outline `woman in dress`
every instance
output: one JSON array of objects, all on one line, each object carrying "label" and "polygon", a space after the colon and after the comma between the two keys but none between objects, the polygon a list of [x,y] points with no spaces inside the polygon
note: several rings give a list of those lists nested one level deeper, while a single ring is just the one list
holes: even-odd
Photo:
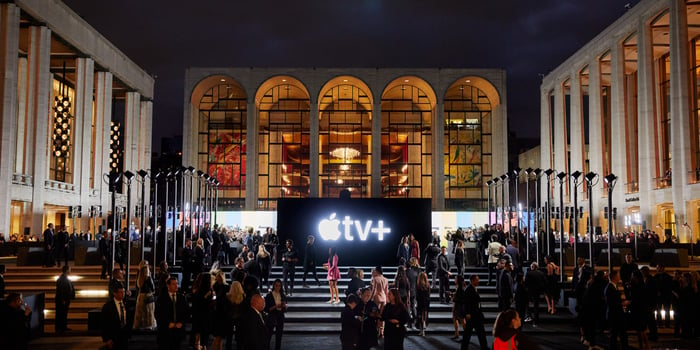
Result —
[{"label": "woman in dress", "polygon": [[197,242],[194,252],[193,264],[192,265],[195,276],[199,274],[203,271],[205,254],[204,248],[203,246],[204,242],[202,238],[198,238],[196,244]]},{"label": "woman in dress", "polygon": [[426,335],[424,331],[426,327],[430,305],[430,285],[427,274],[425,272],[421,272],[418,276],[416,288],[416,295],[417,311],[418,317],[420,324],[420,335],[422,336]]},{"label": "woman in dress", "polygon": [[284,329],[285,313],[287,310],[287,299],[282,290],[282,282],[279,278],[273,282],[272,289],[265,297],[265,309],[268,314],[267,325],[270,334],[275,333],[275,349],[280,350],[283,331]]},{"label": "woman in dress", "polygon": [[409,281],[406,274],[406,270],[404,266],[399,266],[397,272],[394,282],[394,287],[398,289],[401,300],[404,305],[408,305],[409,295],[410,288]]},{"label": "woman in dress", "polygon": [[331,299],[326,303],[338,304],[340,303],[338,291],[337,284],[338,279],[340,279],[340,274],[338,264],[338,257],[335,246],[334,247],[329,248],[329,255],[328,262],[324,266],[328,271],[327,275],[327,279],[329,283]]},{"label": "woman in dress", "polygon": [[403,236],[397,250],[397,259],[401,265],[401,261],[406,262],[410,259],[411,255],[411,248],[409,244],[409,241],[408,236]]},{"label": "woman in dress", "polygon": [[155,308],[155,298],[154,294],[155,290],[155,284],[150,272],[150,269],[147,261],[143,260],[139,265],[139,270],[137,280],[137,286],[139,290],[135,312],[134,316],[133,329],[144,330],[150,330],[156,328],[156,322],[154,314]]},{"label": "woman in dress", "polygon": [[210,320],[209,320],[213,298],[213,294],[211,280],[211,275],[208,273],[200,273],[196,278],[192,288],[192,333],[195,339],[194,344],[196,350],[206,350],[208,343],[210,328]]},{"label": "woman in dress", "polygon": [[214,282],[212,286],[212,289],[216,298],[224,298],[229,289],[229,287],[226,282],[226,278],[223,271],[217,270],[214,278]]},{"label": "woman in dress", "polygon": [[[229,291],[226,298],[230,301],[232,309],[232,329],[240,329],[240,323],[241,318],[245,311],[245,305],[244,301],[246,296],[241,283],[237,281],[233,281],[231,285]],[[236,343],[241,344],[242,335],[241,332],[236,332],[235,335]],[[232,344],[231,340],[232,336],[227,334],[227,349],[233,348],[228,344]],[[240,348],[240,345],[237,347]]]},{"label": "woman in dress", "polygon": [[464,331],[466,327],[466,310],[465,308],[467,300],[466,299],[466,285],[464,277],[461,275],[456,275],[455,280],[456,290],[454,294],[453,301],[452,317],[455,334],[452,338],[457,341],[459,338],[459,325],[461,325]]},{"label": "woman in dress", "polygon": [[454,261],[457,268],[457,274],[463,276],[464,264],[464,256],[465,258],[464,249],[464,241],[459,239],[456,243]]},{"label": "woman in dress", "polygon": [[269,277],[271,269],[271,257],[269,253],[265,248],[266,247],[262,244],[258,246],[258,252],[256,256],[256,259],[261,269],[261,279],[260,284],[261,290],[263,287],[269,289],[270,285],[269,284]]},{"label": "woman in dress", "polygon": [[403,349],[403,344],[406,332],[405,324],[409,321],[410,317],[407,307],[402,302],[398,289],[392,288],[388,294],[388,301],[381,314],[381,318],[385,325],[385,333],[384,349],[388,350]]},{"label": "woman in dress", "polygon": [[560,272],[559,267],[554,262],[553,258],[550,256],[546,256],[545,261],[547,272],[547,290],[545,294],[545,298],[547,303],[548,309],[549,314],[555,314],[556,309],[555,306],[559,298],[559,276]]},{"label": "woman in dress", "polygon": [[[381,312],[386,304],[387,300],[388,288],[388,283],[387,279],[383,275],[383,271],[381,266],[376,266],[372,273],[371,288],[371,298],[377,306],[381,314]],[[379,320],[378,325],[379,336],[382,337],[383,335],[383,322]]]}]

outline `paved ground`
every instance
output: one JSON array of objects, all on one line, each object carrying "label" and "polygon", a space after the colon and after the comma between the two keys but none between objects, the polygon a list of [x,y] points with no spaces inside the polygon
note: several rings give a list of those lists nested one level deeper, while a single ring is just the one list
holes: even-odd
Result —
[{"label": "paved ground", "polygon": [[[531,338],[541,346],[543,350],[550,349],[564,349],[568,350],[587,349],[579,341],[579,337],[570,325],[559,328],[552,326],[547,329],[543,326],[533,330],[528,324],[524,330]],[[72,349],[97,349],[102,345],[99,336],[69,335],[67,336],[47,336],[33,340],[30,344],[30,349],[53,349],[57,350]],[[285,334],[282,343],[282,349],[324,350],[339,349],[340,343],[337,335],[325,334]],[[413,333],[405,339],[405,350],[422,349],[460,349],[460,344],[450,339],[450,335],[438,334],[421,337]],[[662,335],[659,341],[653,344],[653,349],[700,349],[700,340],[680,340],[667,335]],[[129,346],[129,350],[153,349],[157,348],[154,334],[140,334],[132,337]],[[478,340],[473,336],[470,349],[478,349]],[[634,346],[636,342],[636,337],[630,334],[630,345]],[[607,339],[604,335],[598,340],[603,344],[607,344]],[[488,337],[488,342],[492,345],[492,337]],[[181,349],[190,349],[186,345]]]}]

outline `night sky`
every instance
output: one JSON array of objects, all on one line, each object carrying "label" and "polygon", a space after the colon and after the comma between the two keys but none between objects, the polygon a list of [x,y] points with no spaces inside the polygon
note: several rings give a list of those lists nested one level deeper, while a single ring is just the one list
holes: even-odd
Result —
[{"label": "night sky", "polygon": [[153,152],[160,152],[160,138],[182,134],[182,123],[185,69],[189,67],[330,67],[501,68],[507,71],[507,94],[510,129],[519,137],[539,137],[539,87],[542,74],[548,73],[623,14],[627,3],[634,5],[640,0],[301,0],[294,1],[264,0],[121,0],[117,1],[63,0],[66,4],[146,71],[155,77]]}]

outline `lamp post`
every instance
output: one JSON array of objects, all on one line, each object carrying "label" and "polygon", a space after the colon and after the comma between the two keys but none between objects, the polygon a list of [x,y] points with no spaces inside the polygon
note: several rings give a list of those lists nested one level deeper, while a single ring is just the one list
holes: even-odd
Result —
[{"label": "lamp post", "polygon": [[207,219],[209,214],[209,203],[208,198],[210,181],[210,177],[206,172],[203,176],[204,184],[204,207],[203,205],[204,216],[203,220],[205,225],[208,221]]},{"label": "lamp post", "polygon": [[545,202],[546,210],[546,219],[547,217],[546,226],[546,240],[547,246],[546,250],[548,256],[551,255],[550,248],[551,212],[551,175],[555,173],[555,171],[551,169],[548,169],[543,172],[547,177],[547,201]]},{"label": "lamp post", "polygon": [[563,226],[564,217],[563,213],[564,209],[563,194],[563,185],[566,181],[567,175],[564,171],[557,174],[557,178],[559,179],[560,201],[560,207],[559,230],[559,244],[560,252],[559,256],[560,266],[560,282],[563,282],[564,276],[564,258],[563,260],[564,252],[564,247],[563,243],[564,237],[563,232],[564,224]]},{"label": "lamp post", "polygon": [[201,231],[202,226],[201,224],[202,220],[201,191],[202,183],[201,183],[204,175],[207,175],[202,171],[197,169],[198,191],[197,212],[196,216],[197,220],[197,237],[198,237]]},{"label": "lamp post", "polygon": [[578,232],[578,220],[580,213],[577,202],[578,183],[579,177],[583,174],[579,171],[576,171],[570,174],[573,181],[573,187],[574,191],[573,196],[574,205],[573,210],[573,222],[574,244],[573,246],[574,250],[574,259],[578,258],[577,257],[577,245],[579,237]]},{"label": "lamp post", "polygon": [[[152,175],[152,178],[154,186],[154,197],[152,207],[153,229],[152,240],[152,254],[153,262],[152,266],[157,266],[157,240],[159,221],[159,216],[158,189],[158,182],[164,178],[164,174],[161,170],[157,170],[155,174]],[[167,187],[167,177],[165,181]]]},{"label": "lamp post", "polygon": [[126,236],[127,248],[126,271],[125,282],[125,290],[129,290],[129,284],[131,248],[131,184],[136,175],[130,171],[126,171],[124,174],[124,178],[126,178],[127,188],[127,210],[126,208],[127,215],[126,226],[127,232]]},{"label": "lamp post", "polygon": [[180,202],[182,215],[181,222],[182,227],[181,232],[181,236],[182,242],[180,246],[184,248],[184,244],[186,235],[186,224],[185,226],[186,220],[186,190],[187,184],[185,180],[187,175],[188,175],[189,169],[181,166],[180,168],[181,184],[181,198]]},{"label": "lamp post", "polygon": [[495,220],[495,224],[498,224],[498,211],[499,213],[498,204],[498,183],[500,182],[500,178],[496,176],[493,180],[494,188],[494,204]]},{"label": "lamp post", "polygon": [[608,221],[608,273],[611,273],[612,269],[611,252],[611,245],[613,225],[612,204],[612,195],[617,179],[617,178],[612,172],[604,177],[604,180],[607,185],[608,189],[608,208],[611,210],[609,214]]},{"label": "lamp post", "polygon": [[487,210],[488,220],[488,224],[490,227],[492,223],[490,214],[491,206],[490,208],[491,192],[491,186],[493,183],[493,181],[492,180],[488,180],[486,181],[487,187]]},{"label": "lamp post", "polygon": [[[505,233],[506,227],[506,220],[505,222],[506,214],[506,200],[505,202],[507,187],[508,179],[509,177],[507,173],[500,176],[501,180],[502,189],[501,193],[502,199],[502,210],[503,226],[502,228]],[[508,208],[510,205],[510,196],[508,196]],[[508,222],[508,227],[510,227],[510,222]],[[510,213],[510,208],[508,210]],[[507,219],[510,221],[510,218]]]},{"label": "lamp post", "polygon": [[111,231],[112,246],[111,267],[114,267],[115,260],[116,242],[114,236],[117,231],[117,222],[116,199],[116,190],[118,185],[122,178],[122,174],[118,172],[112,172],[107,175],[109,190],[110,190],[112,203],[111,202],[112,222],[112,233]]},{"label": "lamp post", "polygon": [[595,184],[592,181],[598,177],[597,173],[590,172],[585,175],[585,179],[587,184],[587,188],[589,205],[589,218],[588,225],[589,247],[589,254],[590,264],[592,269],[594,268],[593,247],[594,228],[593,225],[593,207],[592,188]]},{"label": "lamp post", "polygon": [[178,177],[180,174],[180,169],[176,167],[172,171],[172,177],[174,184],[173,208],[172,229],[172,265],[175,266],[176,264],[176,258],[177,252],[176,248],[177,234],[177,225],[178,203]]},{"label": "lamp post", "polygon": [[540,191],[541,185],[540,187],[541,178],[543,175],[542,169],[538,168],[534,170],[535,178],[535,207],[537,211],[537,217],[534,238],[535,238],[536,256],[538,264],[540,260],[540,233],[541,229],[540,225],[542,212],[541,214],[539,206]]},{"label": "lamp post", "polygon": [[173,170],[169,170],[165,178],[165,210],[163,222],[164,222],[163,229],[164,229],[163,256],[163,260],[166,261],[168,260],[167,253],[168,255],[168,237],[167,222],[168,218],[167,214],[171,208],[169,204],[169,183],[173,178]]},{"label": "lamp post", "polygon": [[196,174],[196,170],[193,166],[188,167],[188,168],[190,179],[189,212],[189,226],[190,230],[189,234],[191,239],[191,237],[194,229],[193,222],[194,200],[193,193],[194,195],[193,186],[193,181]]},{"label": "lamp post", "polygon": [[219,195],[218,188],[220,185],[220,183],[218,179],[215,179],[214,185],[215,187],[215,201],[214,220],[214,224],[218,223],[217,222],[218,203]]},{"label": "lamp post", "polygon": [[532,226],[531,228],[530,213],[530,208],[529,195],[530,189],[529,184],[530,176],[534,170],[530,167],[524,170],[526,176],[526,212],[527,210],[526,219],[527,224],[526,248],[526,257],[527,261],[530,261],[530,253],[529,249],[530,245],[529,243],[531,232]]},{"label": "lamp post", "polygon": [[516,240],[518,245],[518,249],[520,249],[520,220],[519,213],[520,215],[519,204],[519,194],[518,190],[519,184],[518,185],[520,173],[522,169],[517,166],[513,171],[513,177],[515,185],[515,198],[516,226],[515,235],[516,233]]},{"label": "lamp post", "polygon": [[148,176],[148,171],[141,169],[137,173],[141,178],[141,225],[140,223],[141,229],[141,261],[145,260],[145,245],[146,239],[145,241],[146,231],[146,215],[147,217],[146,208],[146,202],[145,193],[146,179]]}]

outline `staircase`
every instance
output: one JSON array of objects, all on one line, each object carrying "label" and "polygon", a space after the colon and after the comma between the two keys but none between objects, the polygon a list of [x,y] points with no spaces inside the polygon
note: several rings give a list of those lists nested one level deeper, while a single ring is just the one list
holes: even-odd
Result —
[{"label": "staircase", "polygon": [[[344,306],[340,304],[336,305],[325,303],[330,297],[325,270],[318,268],[318,275],[322,284],[319,288],[313,279],[307,279],[310,288],[302,288],[303,269],[298,268],[296,273],[294,295],[288,299],[288,310],[286,314],[285,333],[331,333],[338,334],[340,330],[340,312]],[[100,309],[106,300],[107,280],[100,279],[101,266],[72,266],[72,275],[76,277],[74,284],[76,291],[76,299],[71,302],[68,317],[68,327],[72,329],[71,333],[88,334],[88,311],[96,309]],[[46,297],[44,330],[47,335],[54,334],[55,302],[55,280],[60,274],[60,268],[26,267],[8,266],[5,276],[7,293],[13,292],[30,293],[44,292]],[[487,286],[488,272],[486,268],[468,267],[464,272],[467,277],[472,274],[478,274],[481,282],[479,290],[486,319],[486,328],[489,332],[497,315],[497,301],[495,285]],[[437,289],[433,289],[432,294],[428,328],[425,332],[439,334],[451,334],[454,330],[452,322],[452,306],[439,303]],[[554,315],[546,315],[546,305],[543,300],[541,304],[541,324],[567,322],[571,322],[571,316],[566,309],[561,309]],[[348,267],[340,267],[342,278],[338,282],[339,290],[342,297],[350,278],[346,278]],[[391,284],[397,271],[397,267],[384,267],[384,275]],[[278,278],[282,280],[282,267],[274,266],[271,273],[270,282]],[[356,267],[365,270],[365,284],[370,285],[372,267]],[[131,266],[130,285],[133,289],[135,285],[137,267]],[[227,277],[232,267],[225,267]],[[454,279],[450,285],[454,290]],[[262,295],[266,294],[268,290],[262,290]]]}]

